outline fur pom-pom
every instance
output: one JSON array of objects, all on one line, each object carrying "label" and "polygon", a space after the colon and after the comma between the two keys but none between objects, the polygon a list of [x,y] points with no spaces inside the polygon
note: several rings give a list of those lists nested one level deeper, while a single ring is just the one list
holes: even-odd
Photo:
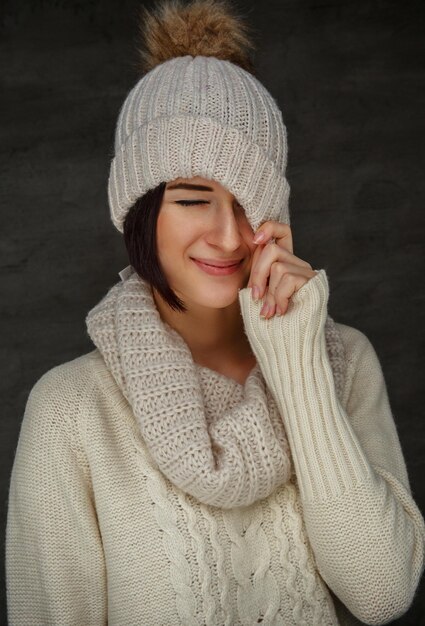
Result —
[{"label": "fur pom-pom", "polygon": [[254,74],[254,68],[249,51],[256,49],[250,34],[251,29],[234,11],[228,0],[194,0],[186,4],[179,0],[163,0],[152,9],[141,7],[139,21],[139,32],[141,36],[141,44],[138,49],[140,57],[140,68],[143,74],[169,59],[187,55],[213,56],[219,59],[227,60]]}]

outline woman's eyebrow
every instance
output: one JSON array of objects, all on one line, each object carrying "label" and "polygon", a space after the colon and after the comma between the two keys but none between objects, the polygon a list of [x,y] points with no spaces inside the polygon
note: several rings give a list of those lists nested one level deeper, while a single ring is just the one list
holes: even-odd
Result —
[{"label": "woman's eyebrow", "polygon": [[166,188],[169,189],[185,189],[201,191],[213,191],[213,188],[209,187],[209,186],[186,183],[176,183],[178,184],[171,185]]}]

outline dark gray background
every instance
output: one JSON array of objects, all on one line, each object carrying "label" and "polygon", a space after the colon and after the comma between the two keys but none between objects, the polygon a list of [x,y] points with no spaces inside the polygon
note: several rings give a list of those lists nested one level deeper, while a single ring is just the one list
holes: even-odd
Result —
[{"label": "dark gray background", "polygon": [[[415,499],[423,512],[425,507],[423,423],[424,281],[425,119],[423,25],[423,2],[375,1],[252,0],[236,4],[256,28],[258,76],[280,103],[288,132],[289,150],[288,177],[291,187],[290,204],[295,253],[317,268],[326,267],[330,283],[329,313],[337,321],[354,326],[369,336],[381,361]],[[1,422],[1,524],[5,525],[9,478],[26,399],[33,384],[46,370],[92,349],[85,330],[85,314],[118,279],[117,272],[128,264],[122,239],[109,220],[106,189],[116,119],[121,103],[136,80],[136,11],[140,3],[130,0],[96,2],[92,0],[34,0],[2,6],[0,65],[2,84],[1,145],[1,229],[2,385],[4,414]],[[424,586],[423,582],[411,610],[395,624],[425,625]],[[3,585],[1,623],[6,623]]]}]

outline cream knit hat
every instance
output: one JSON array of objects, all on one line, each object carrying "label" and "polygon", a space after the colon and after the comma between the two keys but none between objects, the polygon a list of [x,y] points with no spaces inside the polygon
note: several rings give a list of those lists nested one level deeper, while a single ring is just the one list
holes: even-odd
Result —
[{"label": "cream knit hat", "polygon": [[[181,30],[183,24],[186,31],[179,41],[179,49],[189,53],[176,56],[174,50],[170,50],[168,59],[162,62],[165,43],[162,48],[160,62],[141,78],[128,95],[119,114],[115,137],[115,155],[112,161],[108,185],[108,193],[112,222],[121,233],[126,214],[138,198],[159,184],[181,177],[188,178],[199,176],[218,181],[234,195],[244,208],[253,230],[269,218],[290,224],[288,202],[290,188],[285,176],[288,152],[286,130],[279,107],[268,91],[253,74],[231,61],[211,54],[212,22],[219,12],[228,28],[227,33],[222,21],[215,37],[224,42],[228,38],[241,37],[241,23],[231,17],[223,2],[199,0],[184,8],[175,2],[164,4],[155,25],[175,41],[178,21]],[[225,43],[220,48],[220,56],[226,56]],[[190,18],[197,20],[191,27]],[[183,48],[180,42],[187,39]],[[218,28],[216,18],[213,27]]]}]

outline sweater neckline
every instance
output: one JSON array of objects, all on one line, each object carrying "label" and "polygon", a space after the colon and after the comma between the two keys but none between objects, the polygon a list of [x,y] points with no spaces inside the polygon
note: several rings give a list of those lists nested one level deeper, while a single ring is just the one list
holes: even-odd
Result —
[{"label": "sweater neckline", "polygon": [[161,319],[148,284],[135,273],[128,278],[113,286],[97,305],[90,310],[86,319],[88,334],[101,353],[107,366],[131,407],[149,451],[161,471],[171,482],[205,504],[226,508],[246,506],[269,495],[274,489],[291,479],[292,469],[289,445],[276,402],[269,392],[258,364],[253,367],[243,385],[230,377],[195,363],[188,345],[180,334]]},{"label": "sweater neckline", "polygon": [[[194,367],[196,367],[198,371],[203,370],[205,374],[210,375],[208,376],[214,375],[220,380],[227,383],[227,384],[232,383],[241,389],[245,388],[249,379],[253,376],[257,376],[259,371],[261,372],[258,361],[250,371],[243,385],[233,378],[225,375],[207,366],[204,366],[194,361],[186,342],[184,342],[186,345],[191,357]],[[180,334],[174,328],[161,318],[159,311],[157,310],[158,322],[163,325],[169,333],[178,341],[184,341]],[[154,303],[153,296],[152,297],[152,303]]]},{"label": "sweater neckline", "polygon": [[258,361],[254,366],[249,372],[246,378],[245,383],[242,384],[233,378],[206,366],[201,365],[195,362],[197,369],[202,371],[209,376],[214,376],[218,379],[228,384],[230,383],[241,389],[245,388],[250,378],[257,375],[257,373],[260,368]]}]

